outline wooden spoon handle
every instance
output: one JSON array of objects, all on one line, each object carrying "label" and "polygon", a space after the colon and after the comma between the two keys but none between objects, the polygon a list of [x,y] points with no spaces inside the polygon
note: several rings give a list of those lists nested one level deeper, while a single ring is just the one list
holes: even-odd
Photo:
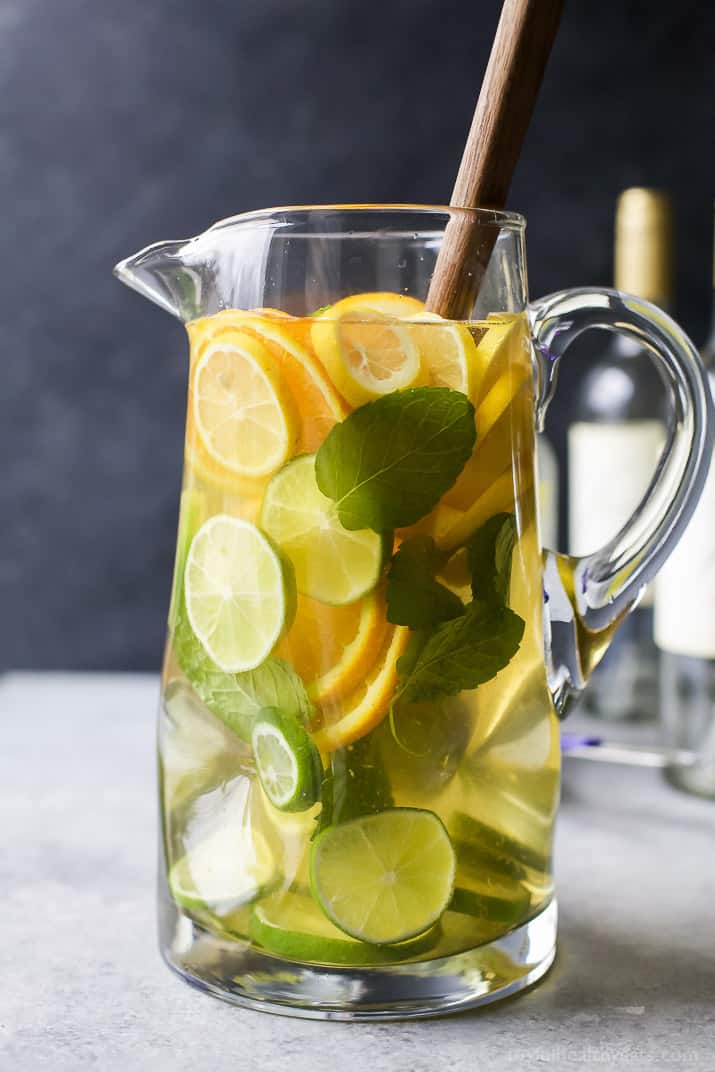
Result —
[{"label": "wooden spoon handle", "polygon": [[[503,207],[531,117],[548,58],[558,29],[563,0],[504,0],[498,27],[450,203],[458,207]],[[430,287],[427,307],[445,316],[468,317],[497,234],[497,227],[479,228],[477,219],[466,214],[453,216],[447,228]]]}]

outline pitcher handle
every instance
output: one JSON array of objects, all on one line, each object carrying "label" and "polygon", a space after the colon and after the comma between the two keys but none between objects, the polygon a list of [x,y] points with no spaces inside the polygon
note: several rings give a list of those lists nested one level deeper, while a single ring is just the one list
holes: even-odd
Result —
[{"label": "pitcher handle", "polygon": [[671,418],[663,451],[647,491],[632,517],[610,542],[591,554],[576,559],[546,549],[544,567],[546,655],[550,687],[558,713],[564,713],[570,698],[580,692],[605,651],[618,624],[635,605],[676,544],[694,510],[701,493],[712,456],[715,419],[707,377],[692,342],[671,318],[648,302],[615,289],[581,288],[558,292],[531,304],[528,310],[537,363],[537,424],[540,428],[556,385],[559,361],[573,340],[588,329],[597,328],[628,335],[652,355],[670,396]]}]

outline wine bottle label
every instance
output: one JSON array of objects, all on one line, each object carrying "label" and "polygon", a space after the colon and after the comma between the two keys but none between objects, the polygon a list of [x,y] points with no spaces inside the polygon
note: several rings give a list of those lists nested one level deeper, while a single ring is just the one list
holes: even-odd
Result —
[{"label": "wine bottle label", "polygon": [[[568,434],[569,467],[569,549],[571,554],[581,556],[599,550],[628,522],[642,499],[654,474],[664,438],[663,424],[656,419],[612,423],[576,422],[570,426]],[[652,603],[652,593],[650,588],[641,601],[641,607]]]},{"label": "wine bottle label", "polygon": [[558,505],[557,490],[553,480],[545,476],[540,476],[538,486],[538,500],[541,543],[543,547],[556,550],[558,546]]},{"label": "wine bottle label", "polygon": [[674,551],[659,573],[655,583],[655,611],[654,622],[655,640],[658,647],[671,653],[700,658],[715,659],[715,470],[711,467],[701,499],[687,528]]},{"label": "wine bottle label", "polygon": [[558,503],[559,499],[558,476],[558,465],[553,448],[543,435],[537,438],[537,454],[536,458],[538,479],[538,501],[540,536],[542,546],[554,550],[558,548]]}]

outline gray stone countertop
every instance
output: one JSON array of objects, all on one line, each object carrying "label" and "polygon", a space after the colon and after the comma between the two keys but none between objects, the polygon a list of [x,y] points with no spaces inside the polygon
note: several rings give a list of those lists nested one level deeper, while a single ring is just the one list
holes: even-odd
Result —
[{"label": "gray stone countertop", "polygon": [[546,980],[526,994],[479,1011],[436,1020],[374,1024],[320,1023],[239,1010],[190,989],[164,967],[156,950],[154,899],[156,840],[153,737],[158,686],[155,677],[126,675],[12,674],[0,679],[0,813],[2,820],[3,939],[0,950],[0,1069],[63,1072],[164,1072],[335,1072],[335,1068],[375,1072],[434,1072],[441,1069],[692,1069],[715,1070],[715,806],[669,789],[657,771],[567,760],[555,858],[561,915],[559,956]]}]

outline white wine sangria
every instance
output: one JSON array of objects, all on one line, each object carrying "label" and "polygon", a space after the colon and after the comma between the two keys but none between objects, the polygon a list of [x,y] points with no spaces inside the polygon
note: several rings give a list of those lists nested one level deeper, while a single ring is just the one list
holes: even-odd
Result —
[{"label": "white wine sangria", "polygon": [[250,949],[300,965],[363,968],[431,962],[488,944],[534,918],[552,898],[551,849],[559,779],[559,735],[544,665],[543,591],[534,481],[534,389],[531,347],[526,315],[495,312],[473,323],[445,320],[404,294],[356,293],[302,318],[274,309],[228,309],[189,321],[190,361],[186,455],[159,729],[163,851],[168,893],[179,915],[223,950]]},{"label": "white wine sangria", "polygon": [[[550,859],[559,788],[559,721],[676,541],[696,506],[712,451],[711,395],[691,342],[665,314],[622,292],[582,287],[528,302],[524,218],[515,212],[428,205],[324,205],[257,210],[220,221],[195,238],[151,244],[115,266],[118,278],[187,325],[190,354],[183,488],[159,718],[161,821],[159,939],[166,963],[189,983],[237,1005],[310,1018],[359,1020],[428,1016],[477,1006],[519,992],[544,976],[555,958],[557,919]],[[655,478],[637,512],[609,544],[579,559],[541,549],[536,502],[535,444],[563,354],[578,335],[595,326],[645,343],[668,385],[674,420]]]}]

